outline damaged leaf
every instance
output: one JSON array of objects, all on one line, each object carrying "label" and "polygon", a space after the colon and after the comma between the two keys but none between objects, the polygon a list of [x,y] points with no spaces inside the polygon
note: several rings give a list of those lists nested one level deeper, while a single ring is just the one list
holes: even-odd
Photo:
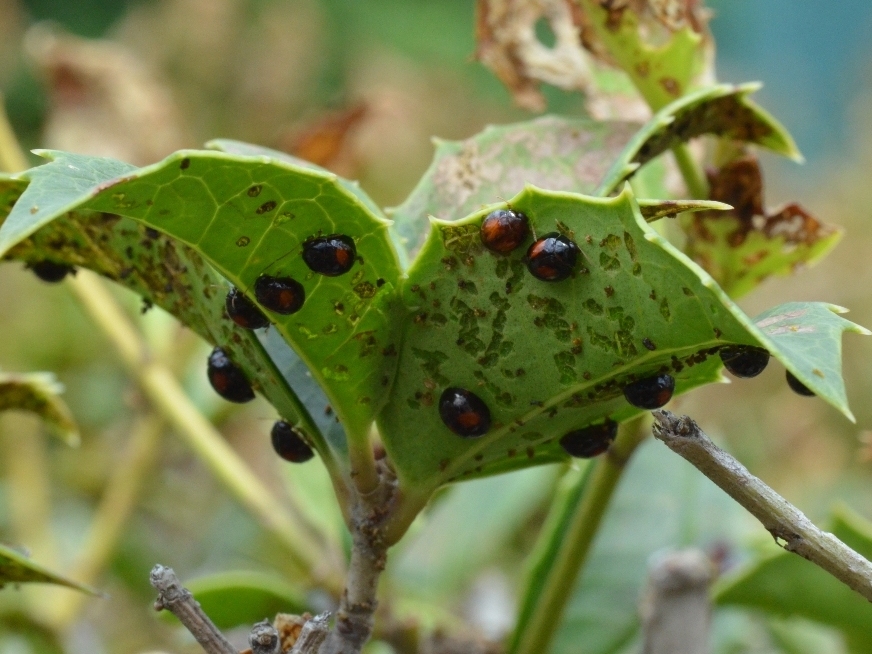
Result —
[{"label": "damaged leaf", "polygon": [[731,209],[731,206],[722,202],[698,200],[665,200],[637,199],[641,215],[649,223],[665,217],[672,217],[687,212],[721,212]]},{"label": "damaged leaf", "polygon": [[80,441],[79,431],[70,410],[59,396],[63,391],[63,387],[51,373],[25,373],[21,374],[0,372],[0,412],[10,410],[20,410],[34,413],[44,420],[52,432],[68,445],[77,446]]},{"label": "damaged leaf", "polygon": [[[558,441],[563,434],[608,419],[619,423],[641,413],[624,399],[623,387],[634,381],[665,373],[675,377],[677,394],[721,378],[720,348],[731,343],[762,346],[806,380],[809,368],[818,368],[826,375],[813,389],[850,417],[833,362],[839,358],[841,329],[857,329],[846,322],[833,324],[828,305],[808,305],[790,319],[803,324],[786,332],[762,330],[735,305],[711,278],[647,225],[628,186],[615,198],[600,198],[528,188],[502,205],[527,214],[533,234],[557,232],[576,243],[581,252],[571,278],[551,284],[532,277],[524,258],[532,235],[510,254],[494,254],[482,246],[478,229],[493,205],[455,222],[437,220],[402,289],[402,300],[408,313],[392,400],[379,417],[381,436],[402,482],[430,490],[445,483],[566,459]],[[479,438],[459,438],[440,418],[439,399],[447,388],[461,388],[476,394],[490,410],[491,428]],[[795,338],[815,331],[815,347]],[[416,425],[416,438],[408,438],[409,424]]]},{"label": "damaged leaf", "polygon": [[397,238],[410,255],[418,251],[430,230],[429,215],[445,221],[458,220],[485,206],[517,194],[527,183],[559,191],[591,193],[639,128],[637,124],[626,122],[607,122],[546,116],[529,121],[501,126],[490,126],[480,133],[463,141],[436,141],[434,160],[414,190],[404,202],[390,212]]},{"label": "damaged leaf", "polygon": [[[544,82],[565,90],[589,91],[593,84],[589,58],[584,52],[579,35],[578,10],[574,0],[542,0],[536,3],[525,0],[478,0],[476,7],[476,58],[491,70],[508,89],[519,106],[532,111],[543,111],[546,105],[538,84]],[[536,35],[536,25],[541,20],[547,21],[556,42],[550,47],[542,43]]]},{"label": "damaged leaf", "polygon": [[780,305],[755,317],[753,322],[765,337],[760,341],[773,353],[782,353],[779,359],[791,373],[818,396],[830,403],[853,421],[854,417],[848,406],[842,375],[841,336],[845,331],[868,335],[872,332],[837,315],[848,312],[844,308],[824,303],[803,303],[795,302]]},{"label": "damaged leaf", "polygon": [[732,297],[744,295],[769,276],[791,274],[799,266],[812,264],[827,254],[841,240],[842,230],[819,221],[795,202],[770,212],[764,206],[762,175],[757,157],[746,156],[730,162],[709,176],[711,199],[733,205],[731,212],[702,212],[683,218],[682,222],[687,238],[686,252],[713,276]]},{"label": "damaged leaf", "polygon": [[[132,220],[113,214],[104,214],[85,211],[71,211],[61,220],[51,222],[14,246],[3,258],[31,264],[48,260],[58,263],[89,269],[134,291],[143,298],[144,308],[154,304],[169,312],[211,344],[220,345],[286,421],[292,424],[308,437],[331,468],[332,456],[307,411],[276,369],[253,332],[237,328],[226,315],[225,297],[230,288],[229,283],[191,249],[152,230],[146,229]],[[4,194],[17,199],[28,185],[26,181],[0,177],[0,223],[5,219],[13,204],[1,202]]]},{"label": "damaged leaf", "polygon": [[[619,0],[579,0],[579,5],[584,13],[584,21],[612,62],[616,63],[629,77],[652,109],[656,111],[688,93],[704,69],[706,62],[707,37],[701,17],[691,10],[677,10],[668,2],[630,2]],[[652,29],[661,26],[667,27],[661,30]]]},{"label": "damaged leaf", "polygon": [[[179,238],[202,260],[204,254],[231,283],[249,293],[260,275],[290,276],[301,281],[308,293],[303,310],[288,316],[266,311],[277,330],[298,348],[330,398],[347,431],[363,436],[390,382],[392,358],[381,354],[389,349],[389,326],[384,310],[399,269],[386,233],[386,222],[371,210],[372,202],[361,202],[361,191],[336,182],[336,177],[313,166],[297,166],[260,153],[248,156],[193,151],[182,153],[142,170],[103,159],[61,154],[56,161],[21,175],[33,180],[0,232],[4,250],[71,210],[105,218],[123,214],[144,222],[139,234],[161,231]],[[323,277],[311,271],[299,257],[303,241],[314,236],[344,232],[356,241],[357,255],[352,272],[338,277]],[[245,334],[255,344],[256,336]]]},{"label": "damaged leaf", "polygon": [[597,194],[607,195],[615,191],[643,165],[675,146],[705,134],[711,134],[725,139],[754,144],[795,160],[801,160],[801,156],[789,134],[773,117],[749,99],[749,95],[761,87],[756,82],[739,85],[722,84],[703,89],[688,95],[662,109],[636,134],[610,169],[597,189]]}]

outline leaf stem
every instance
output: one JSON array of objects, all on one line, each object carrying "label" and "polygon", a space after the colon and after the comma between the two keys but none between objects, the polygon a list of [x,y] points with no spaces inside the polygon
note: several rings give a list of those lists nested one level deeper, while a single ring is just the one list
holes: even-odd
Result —
[{"label": "leaf stem", "polygon": [[[9,517],[12,534],[17,544],[27,548],[33,560],[52,566],[58,559],[58,546],[51,519],[51,484],[46,439],[41,426],[33,416],[6,415],[0,435],[4,454],[5,480]],[[42,588],[27,588],[26,601],[34,616],[41,616],[41,608],[54,589]]]},{"label": "leaf stem", "polygon": [[351,480],[358,494],[366,496],[374,492],[379,487],[379,476],[376,465],[372,444],[369,438],[360,439],[356,435],[348,434],[348,446],[350,466],[350,474]]},{"label": "leaf stem", "polygon": [[669,411],[654,411],[654,435],[672,450],[687,460],[759,520],[783,549],[799,555],[823,569],[868,600],[872,602],[872,563],[846,545],[833,535],[820,530],[798,509],[753,475],[733,457],[716,446],[691,418],[685,416],[677,417]]},{"label": "leaf stem", "polygon": [[285,543],[292,561],[310,581],[325,586],[331,593],[340,594],[342,585],[337,555],[332,556],[322,543],[312,535],[313,528],[285,507],[268,489],[226,442],[210,422],[200,413],[167,367],[154,359],[147,345],[103,284],[95,275],[83,270],[69,284],[85,309],[118,350],[124,363],[158,413],[162,414],[212,472],[238,500],[260,519],[262,523]]},{"label": "leaf stem", "polygon": [[543,654],[548,651],[576,581],[586,561],[596,534],[630,457],[647,435],[640,417],[624,425],[615,442],[605,456],[593,462],[570,490],[568,495],[579,498],[561,508],[566,513],[553,522],[555,529],[543,534],[545,551],[553,555],[544,567],[544,581],[531,574],[522,606],[533,607],[526,616],[522,613],[508,649],[511,654]]},{"label": "leaf stem", "polygon": [[[164,418],[150,412],[138,418],[119,461],[115,463],[102,497],[89,526],[89,530],[77,560],[68,572],[68,576],[82,583],[93,585],[115,549],[125,526],[132,513],[143,482],[155,463],[165,427]],[[54,606],[46,607],[50,622],[61,630],[73,622],[87,597],[78,593],[68,593],[58,597]]]},{"label": "leaf stem", "polygon": [[680,172],[684,180],[691,198],[696,199],[707,199],[709,194],[708,183],[702,170],[698,163],[693,157],[687,144],[681,143],[672,148],[673,155]]}]

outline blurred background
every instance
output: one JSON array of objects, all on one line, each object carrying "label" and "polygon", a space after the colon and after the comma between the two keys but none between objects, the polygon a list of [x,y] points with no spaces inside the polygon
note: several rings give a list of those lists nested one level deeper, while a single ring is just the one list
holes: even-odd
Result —
[{"label": "blurred background", "polygon": [[[110,156],[144,165],[183,147],[199,147],[212,137],[232,138],[292,151],[356,180],[383,207],[400,203],[429,164],[432,138],[464,139],[490,124],[527,119],[492,74],[474,61],[473,0],[0,0],[0,89],[12,124],[25,148],[48,147]],[[784,301],[819,300],[849,307],[853,321],[872,327],[872,266],[864,265],[872,245],[872,185],[868,182],[872,145],[872,6],[863,0],[828,3],[794,0],[747,3],[711,0],[720,81],[761,80],[765,85],[755,98],[788,127],[806,158],[804,166],[763,156],[768,206],[797,200],[823,221],[843,226],[848,234],[832,255],[812,270],[768,282],[740,302],[750,316]],[[111,592],[113,601],[89,600],[77,625],[60,639],[19,612],[20,591],[0,590],[0,652],[92,652],[194,651],[169,624],[153,618],[147,572],[156,561],[174,566],[183,578],[233,568],[283,570],[281,548],[245,513],[180,442],[168,435],[122,540],[97,585]],[[57,559],[40,562],[62,570],[75,554],[109,474],[114,469],[142,401],[114,353],[63,286],[45,285],[15,263],[0,268],[0,369],[11,371],[48,370],[58,374],[84,438],[77,451],[46,440],[52,529],[56,532]],[[872,339],[845,336],[845,374],[856,426],[820,401],[793,395],[776,365],[751,382],[705,388],[673,403],[672,410],[688,413],[753,471],[818,521],[825,522],[831,505],[840,500],[872,520]],[[487,593],[509,616],[518,582],[517,567],[532,544],[554,481],[554,471],[544,470],[470,484],[439,502],[432,517],[451,543],[411,535],[395,556],[396,588],[431,587],[419,594],[499,635],[501,619],[464,610],[476,593]],[[275,461],[267,439],[275,413],[262,399],[238,409],[219,399],[205,383],[206,347],[156,308],[140,316],[138,299],[117,291],[158,351],[169,351],[190,394],[241,455],[277,490],[290,474]],[[674,529],[678,546],[720,520],[723,538],[759,532],[733,511],[724,519],[703,503],[716,495],[680,466],[661,465],[650,443],[639,454],[639,478],[663,486],[658,511],[690,504],[695,508]],[[24,440],[40,438],[36,420],[10,415],[0,418],[0,463],[6,470]],[[485,505],[475,505],[476,484],[494,484],[523,503],[521,510],[494,517]],[[579,116],[584,105],[577,95],[546,88],[549,112]],[[477,510],[497,521],[498,547],[476,542]],[[743,643],[721,651],[770,651],[765,631],[755,632],[752,616]],[[10,541],[11,490],[0,479],[0,541]],[[616,506],[631,509],[644,484],[631,484],[632,470]]]}]

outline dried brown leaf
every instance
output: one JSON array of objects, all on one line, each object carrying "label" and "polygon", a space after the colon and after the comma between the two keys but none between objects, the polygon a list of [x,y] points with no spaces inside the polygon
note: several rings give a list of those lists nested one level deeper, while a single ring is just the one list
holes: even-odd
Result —
[{"label": "dried brown leaf", "polygon": [[45,127],[44,142],[50,148],[111,157],[140,165],[151,163],[191,144],[178,109],[167,88],[145,64],[120,45],[114,42],[86,40],[43,25],[36,25],[26,36],[27,51],[48,87],[51,105]]},{"label": "dried brown leaf", "polygon": [[[491,69],[510,91],[519,106],[534,111],[544,110],[545,102],[539,90],[539,82],[545,82],[566,90],[588,90],[592,83],[589,58],[585,55],[580,36],[580,15],[576,3],[571,0],[479,0],[477,5],[476,32],[477,43],[476,58]],[[555,45],[549,49],[536,36],[536,23],[544,17],[555,36]]]},{"label": "dried brown leaf", "polygon": [[359,128],[369,114],[369,107],[364,103],[358,103],[344,110],[328,113],[306,125],[300,130],[281,139],[279,149],[338,173],[345,175],[354,167],[354,154],[351,150],[351,138],[355,130]]}]

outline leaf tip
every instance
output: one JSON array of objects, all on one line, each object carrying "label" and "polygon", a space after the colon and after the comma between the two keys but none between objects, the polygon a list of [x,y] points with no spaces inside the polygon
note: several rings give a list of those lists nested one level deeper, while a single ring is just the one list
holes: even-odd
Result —
[{"label": "leaf tip", "polygon": [[761,89],[764,85],[762,81],[756,80],[742,83],[734,87],[738,91],[743,93],[747,95],[755,93]]}]

